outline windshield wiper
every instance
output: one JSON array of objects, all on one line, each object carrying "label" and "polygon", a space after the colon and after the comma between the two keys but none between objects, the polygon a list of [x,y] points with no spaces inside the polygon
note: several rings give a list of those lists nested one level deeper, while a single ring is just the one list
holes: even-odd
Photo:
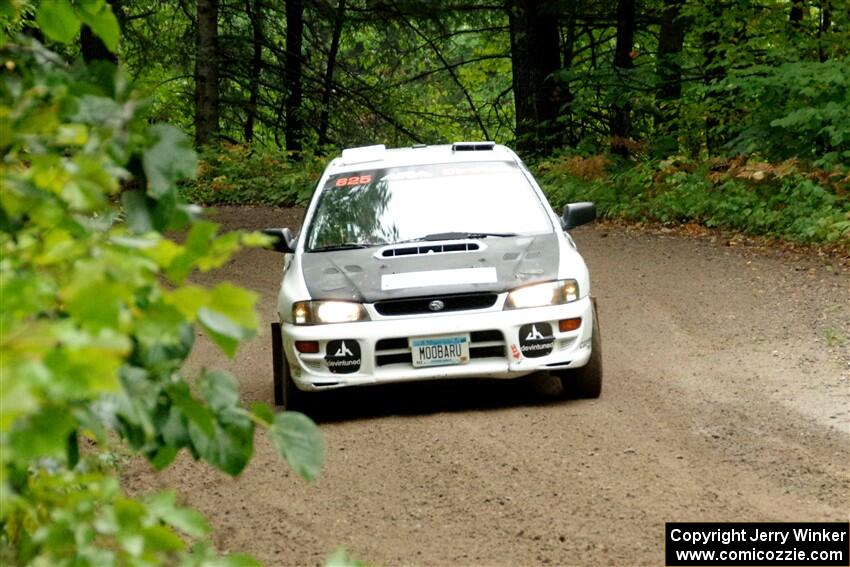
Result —
[{"label": "windshield wiper", "polygon": [[317,252],[336,251],[340,250],[363,249],[368,248],[374,246],[373,244],[361,243],[339,243],[341,244],[330,245],[309,249],[308,252]]},{"label": "windshield wiper", "polygon": [[506,237],[517,236],[517,233],[507,232],[445,232],[443,233],[436,233],[427,235],[418,240],[429,241],[444,240],[467,239],[477,239],[489,237]]}]

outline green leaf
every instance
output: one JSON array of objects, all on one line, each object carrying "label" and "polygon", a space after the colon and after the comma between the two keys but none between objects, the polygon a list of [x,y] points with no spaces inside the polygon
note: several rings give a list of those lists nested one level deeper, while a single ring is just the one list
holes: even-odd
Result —
[{"label": "green leaf", "polygon": [[193,224],[193,225],[187,236],[182,252],[175,256],[168,266],[167,270],[168,276],[178,283],[182,283],[198,262],[198,260],[204,256],[209,248],[217,230],[217,225],[207,221],[201,221]]},{"label": "green leaf", "polygon": [[100,10],[93,14],[85,10],[78,11],[78,14],[84,23],[89,26],[94,33],[102,40],[104,44],[111,52],[116,53],[117,49],[120,32],[120,27],[117,19],[108,3],[104,3]]},{"label": "green leaf", "polygon": [[211,291],[208,306],[198,310],[198,321],[209,334],[211,339],[227,354],[232,357],[235,353],[239,342],[254,337],[257,322],[256,315],[253,308],[257,298],[255,293],[225,283],[217,286]]},{"label": "green leaf", "polygon": [[197,260],[198,268],[202,271],[208,271],[221,266],[228,261],[235,251],[239,250],[240,244],[240,233],[236,232],[230,232],[220,236],[212,241],[202,257]]},{"label": "green leaf", "polygon": [[77,424],[65,408],[55,407],[46,407],[26,420],[19,420],[16,428],[10,432],[8,442],[11,449],[11,456],[17,462],[24,464],[42,457],[53,457],[59,459],[67,458],[68,439]]},{"label": "green leaf", "polygon": [[232,475],[239,474],[247,464],[253,451],[254,424],[245,410],[239,407],[235,381],[228,374],[221,372],[212,372],[202,375],[200,388],[210,407],[203,406],[190,397],[186,383],[171,385],[169,391],[175,404],[181,408],[189,419],[188,434],[196,454],[214,466]]},{"label": "green leaf", "polygon": [[101,10],[105,5],[107,0],[76,0],[76,5],[77,9],[89,14],[94,14]]},{"label": "green leaf", "polygon": [[237,553],[219,557],[212,558],[203,563],[205,567],[262,567],[262,563],[261,563],[252,557],[245,554]]},{"label": "green leaf", "polygon": [[62,43],[69,43],[75,38],[80,28],[80,22],[71,5],[68,0],[43,0],[39,6],[36,16],[36,20],[40,28],[49,38]]},{"label": "green leaf", "polygon": [[147,554],[153,551],[168,552],[174,552],[185,548],[185,543],[179,536],[166,526],[158,525],[143,528],[141,532],[144,539],[144,547]]},{"label": "green leaf", "polygon": [[161,425],[160,432],[165,443],[174,447],[182,447],[190,444],[190,440],[187,425],[187,420],[184,414],[179,408],[172,406],[164,423]]},{"label": "green leaf", "polygon": [[76,110],[72,117],[73,121],[108,126],[112,121],[119,120],[121,116],[131,110],[130,105],[123,106],[113,99],[92,94],[87,94],[80,97],[76,102]]},{"label": "green leaf", "polygon": [[68,291],[66,306],[70,315],[86,328],[97,330],[103,328],[118,328],[122,300],[126,294],[121,285],[99,279],[93,281],[87,285],[76,286]]},{"label": "green leaf", "polygon": [[192,148],[188,137],[176,127],[164,124],[157,124],[150,128],[154,143],[146,149],[143,155],[143,167],[148,183],[148,194],[157,200],[175,189],[177,180],[194,176],[197,160],[196,154]]},{"label": "green leaf", "polygon": [[159,448],[152,457],[150,461],[156,470],[163,470],[171,464],[179,452],[179,448],[172,446],[165,446]]},{"label": "green leaf", "polygon": [[276,415],[272,426],[269,430],[274,444],[279,453],[289,464],[297,475],[310,482],[316,478],[324,462],[325,453],[324,442],[315,423],[303,414],[294,412],[283,412]]},{"label": "green leaf", "polygon": [[127,224],[131,231],[137,233],[144,233],[150,231],[153,227],[146,197],[141,191],[126,191],[121,196],[121,202],[126,214]]},{"label": "green leaf", "polygon": [[339,548],[330,556],[329,556],[325,562],[325,567],[366,567],[367,564],[356,559],[348,555],[348,554],[344,548]]},{"label": "green leaf", "polygon": [[209,294],[208,290],[198,286],[187,285],[179,288],[169,293],[165,297],[165,301],[174,306],[188,321],[196,321],[198,310],[204,307],[209,301]]},{"label": "green leaf", "polygon": [[253,333],[257,326],[257,318],[253,308],[258,298],[256,293],[232,285],[228,283],[221,283],[211,290],[209,308],[228,317],[237,324]]},{"label": "green leaf", "polygon": [[169,385],[167,391],[174,405],[178,407],[186,417],[190,423],[200,429],[205,435],[210,436],[214,434],[214,421],[211,413],[208,408],[201,404],[191,396],[188,386],[185,382]]},{"label": "green leaf", "polygon": [[247,339],[251,336],[249,332],[235,323],[229,318],[219,313],[206,308],[203,308],[198,311],[198,319],[203,328],[206,330],[212,340],[230,357],[234,356],[240,341]]},{"label": "green leaf", "polygon": [[83,146],[88,138],[88,131],[85,125],[79,124],[67,124],[60,127],[57,133],[56,143],[60,145],[64,145]]},{"label": "green leaf", "polygon": [[202,537],[209,533],[210,528],[204,517],[197,511],[191,509],[176,507],[161,518],[168,524],[192,537]]},{"label": "green leaf", "polygon": [[194,223],[186,239],[185,248],[196,257],[199,257],[205,253],[216,233],[218,228],[217,224],[207,221],[199,221]]},{"label": "green leaf", "polygon": [[202,395],[214,412],[218,412],[235,407],[239,401],[239,396],[236,381],[229,373],[222,371],[205,371],[201,374],[200,385]]},{"label": "green leaf", "polygon": [[79,426],[79,431],[81,435],[88,437],[93,437],[96,442],[101,443],[106,442],[107,432],[102,421],[102,417],[97,414],[90,406],[80,406],[73,409],[73,414]]},{"label": "green leaf", "polygon": [[274,421],[275,413],[267,404],[260,402],[256,402],[251,405],[251,413],[266,424],[271,426]]},{"label": "green leaf", "polygon": [[0,411],[0,431],[5,432],[9,429],[18,417],[37,411],[40,404],[38,383],[49,383],[51,375],[46,365],[40,361],[31,361],[23,363],[10,373],[0,360],[0,400],[2,400],[2,411]]},{"label": "green leaf", "polygon": [[19,6],[14,2],[10,0],[0,0],[0,18],[4,18],[10,20],[14,17],[17,17],[18,13]]},{"label": "green leaf", "polygon": [[215,467],[231,475],[237,475],[242,471],[249,461],[253,451],[254,424],[246,414],[230,410],[216,416],[218,420],[211,435],[207,435],[199,429],[190,424],[189,432],[193,445],[201,457]]},{"label": "green leaf", "polygon": [[192,344],[193,334],[187,333],[186,327],[192,327],[184,319],[176,308],[163,302],[158,302],[148,306],[146,310],[138,312],[135,323],[136,331],[136,338],[142,351],[142,357],[146,366],[151,366],[158,369],[174,362],[181,362],[188,354]]},{"label": "green leaf", "polygon": [[165,491],[155,495],[148,500],[148,507],[151,514],[168,524],[192,537],[203,537],[209,533],[210,528],[204,517],[198,512],[189,508],[184,508],[177,505],[176,500],[176,494],[172,491]]},{"label": "green leaf", "polygon": [[242,234],[241,243],[243,246],[250,247],[257,247],[266,248],[270,247],[275,240],[274,238],[261,232],[248,232]]}]

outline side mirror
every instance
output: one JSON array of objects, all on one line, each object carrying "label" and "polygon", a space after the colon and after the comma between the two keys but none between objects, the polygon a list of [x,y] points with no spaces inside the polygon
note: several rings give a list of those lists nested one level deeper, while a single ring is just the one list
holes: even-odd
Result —
[{"label": "side mirror", "polygon": [[596,219],[596,208],[593,202],[581,202],[577,203],[571,203],[564,206],[562,218],[563,229],[568,230],[592,221]]},{"label": "side mirror", "polygon": [[282,253],[290,253],[294,252],[296,240],[289,228],[271,228],[260,231],[264,234],[273,238],[272,247],[274,250]]}]

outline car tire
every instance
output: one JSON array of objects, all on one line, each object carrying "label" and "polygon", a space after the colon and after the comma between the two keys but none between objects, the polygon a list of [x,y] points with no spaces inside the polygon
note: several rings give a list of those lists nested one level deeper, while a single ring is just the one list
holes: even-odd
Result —
[{"label": "car tire", "polygon": [[559,376],[564,393],[567,397],[576,398],[599,398],[601,394],[603,374],[602,351],[597,309],[595,299],[593,305],[593,317],[591,347],[591,357],[585,366],[567,371]]},{"label": "car tire", "polygon": [[296,386],[292,378],[290,368],[284,353],[280,323],[271,323],[273,362],[274,390],[274,399],[275,405],[286,411],[303,411],[305,393]]}]

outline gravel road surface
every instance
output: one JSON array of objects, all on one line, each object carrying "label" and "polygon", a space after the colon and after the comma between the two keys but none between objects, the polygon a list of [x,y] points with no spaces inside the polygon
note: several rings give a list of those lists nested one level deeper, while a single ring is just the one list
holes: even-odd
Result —
[{"label": "gravel road surface", "polygon": [[[553,393],[558,384],[545,380],[435,382],[338,391],[320,396],[318,420],[328,448],[327,466],[315,484],[301,482],[277,457],[264,433],[257,436],[254,459],[241,477],[233,479],[183,455],[166,472],[156,475],[146,462],[131,462],[124,477],[133,492],[172,487],[210,519],[221,551],[248,551],[272,566],[321,564],[338,546],[375,565],[662,565],[665,521],[847,521],[850,514],[850,271],[836,259],[739,243],[722,236],[697,236],[592,224],[572,233],[591,268],[593,292],[598,299],[604,347],[605,383],[600,400],[559,401]],[[267,327],[274,317],[282,256],[267,250],[248,250],[215,273],[194,278],[208,285],[225,279],[261,293],[262,333],[229,361],[201,336],[189,362],[191,372],[203,366],[227,368],[237,376],[245,402],[272,402],[271,351]],[[227,228],[298,227],[302,210],[258,208],[221,208],[214,217]]]}]

